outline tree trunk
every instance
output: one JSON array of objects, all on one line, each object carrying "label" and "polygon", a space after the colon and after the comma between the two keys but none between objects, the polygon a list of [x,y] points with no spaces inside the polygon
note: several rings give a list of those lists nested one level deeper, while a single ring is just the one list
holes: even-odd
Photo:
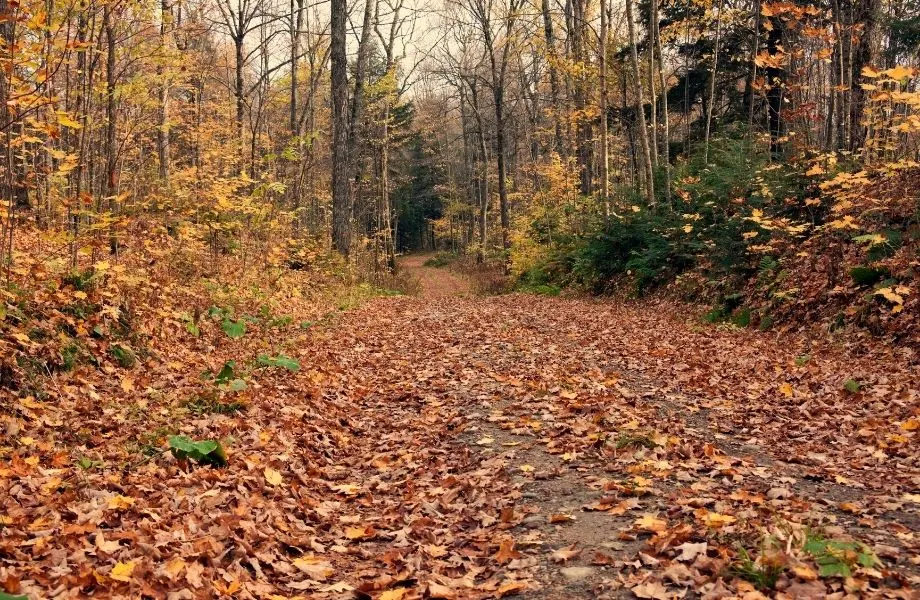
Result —
[{"label": "tree trunk", "polygon": [[351,242],[351,195],[349,191],[349,178],[348,155],[349,135],[348,131],[349,115],[347,81],[346,28],[347,4],[345,0],[331,0],[331,38],[330,45],[331,77],[332,125],[331,143],[332,147],[332,201],[333,205],[332,226],[332,247],[346,257],[349,257]]},{"label": "tree trunk", "polygon": [[607,61],[608,23],[606,0],[600,0],[600,26],[599,43],[600,101],[601,117],[600,121],[601,133],[601,200],[605,218],[609,218],[611,213],[609,187],[609,150],[608,127]]},{"label": "tree trunk", "polygon": [[543,20],[545,40],[547,48],[547,57],[551,94],[554,128],[554,139],[553,148],[557,153],[561,153],[563,148],[561,123],[558,115],[559,108],[558,104],[559,98],[559,86],[557,68],[557,57],[556,52],[554,30],[550,8],[549,0],[541,0],[541,4]]},{"label": "tree trunk", "polygon": [[716,17],[716,32],[714,44],[714,49],[712,71],[710,78],[709,100],[706,109],[706,119],[704,137],[704,165],[708,164],[709,148],[713,108],[715,103],[716,80],[718,73],[718,67],[720,43],[722,12],[723,2],[719,0],[718,11]]},{"label": "tree trunk", "polygon": [[654,180],[654,172],[650,150],[649,133],[645,117],[643,95],[638,55],[636,44],[635,22],[633,14],[633,0],[626,0],[625,4],[629,36],[632,68],[636,83],[636,109],[639,127],[639,134],[643,156],[646,179],[646,194],[649,205],[654,205],[655,201]]},{"label": "tree trunk", "polygon": [[244,70],[243,37],[238,37],[234,39],[235,56],[235,85],[234,89],[235,103],[235,121],[236,131],[238,138],[237,142],[238,154],[238,169],[241,173],[244,168],[244,125],[245,107],[244,96],[245,92],[244,87],[244,79],[243,74]]},{"label": "tree trunk", "polygon": [[660,79],[662,121],[663,128],[662,135],[662,158],[665,169],[665,201],[670,204],[670,179],[671,175],[670,158],[670,129],[668,99],[668,87],[659,29],[659,9],[658,0],[651,0],[651,21],[655,43],[655,47],[658,57],[658,71]]},{"label": "tree trunk", "polygon": [[[170,137],[168,128],[169,110],[168,104],[169,96],[169,86],[164,77],[164,67],[158,64],[157,69],[159,88],[159,107],[157,137],[158,175],[161,181],[168,186],[170,173]],[[169,22],[171,11],[168,0],[162,0],[160,4],[161,13],[160,18],[160,39],[161,47],[165,50],[171,47],[169,43]]]}]

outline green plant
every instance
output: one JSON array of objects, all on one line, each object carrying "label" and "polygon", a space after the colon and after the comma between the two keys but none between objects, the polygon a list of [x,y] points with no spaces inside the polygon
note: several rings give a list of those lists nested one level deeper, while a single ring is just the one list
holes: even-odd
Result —
[{"label": "green plant", "polygon": [[847,392],[855,394],[859,392],[862,387],[860,383],[853,379],[849,379],[844,382],[843,387]]},{"label": "green plant", "polygon": [[850,269],[850,275],[855,284],[862,286],[871,286],[890,275],[889,269],[883,268],[879,268],[863,266],[857,266]]},{"label": "green plant", "polygon": [[76,462],[76,465],[81,469],[85,471],[91,470],[102,466],[104,462],[93,460],[85,456],[81,456]]},{"label": "green plant", "polygon": [[92,288],[95,275],[94,269],[87,269],[82,271],[74,270],[62,278],[62,284],[73,287],[77,291],[88,291]]},{"label": "green plant", "polygon": [[110,353],[117,363],[124,368],[130,368],[136,365],[137,359],[133,350],[129,347],[117,344],[110,347]]},{"label": "green plant", "polygon": [[795,358],[795,365],[798,367],[802,367],[811,360],[811,355],[806,353]]},{"label": "green plant", "polygon": [[224,449],[218,441],[212,440],[195,441],[185,435],[175,435],[168,439],[169,448],[175,458],[179,460],[190,460],[198,463],[221,467],[226,465],[228,458]]},{"label": "green plant", "polygon": [[218,388],[229,391],[241,391],[247,387],[246,381],[236,372],[236,361],[231,360],[225,362],[220,371],[215,375],[212,371],[208,370],[202,373],[202,378],[206,380],[211,379]]},{"label": "green plant", "polygon": [[749,327],[751,322],[751,310],[748,308],[743,308],[743,309],[736,311],[733,315],[731,319],[731,323],[739,327]]},{"label": "green plant", "polygon": [[718,306],[713,308],[702,316],[703,320],[708,323],[712,324],[724,321],[726,317],[724,310],[721,306]]},{"label": "green plant", "polygon": [[782,565],[775,561],[766,560],[764,555],[755,561],[746,549],[742,547],[738,551],[738,557],[729,570],[735,575],[751,583],[760,589],[765,590],[774,588],[783,570]]},{"label": "green plant", "polygon": [[424,262],[424,266],[427,267],[441,268],[450,265],[455,260],[455,256],[450,254],[441,252],[428,259]]},{"label": "green plant", "polygon": [[809,533],[803,548],[805,552],[812,556],[819,567],[819,576],[824,577],[850,577],[856,567],[872,568],[878,566],[880,561],[871,549],[860,541],[827,540],[816,534]]},{"label": "green plant", "polygon": [[75,342],[71,342],[61,350],[61,368],[65,371],[71,371],[79,364],[82,354],[81,346]]},{"label": "green plant", "polygon": [[256,362],[259,367],[280,367],[295,372],[300,369],[300,365],[298,361],[285,355],[280,354],[277,356],[270,356],[263,354],[257,357]]},{"label": "green plant", "polygon": [[228,337],[232,339],[238,339],[244,336],[246,332],[246,319],[233,320],[229,317],[225,317],[221,324],[221,328]]}]

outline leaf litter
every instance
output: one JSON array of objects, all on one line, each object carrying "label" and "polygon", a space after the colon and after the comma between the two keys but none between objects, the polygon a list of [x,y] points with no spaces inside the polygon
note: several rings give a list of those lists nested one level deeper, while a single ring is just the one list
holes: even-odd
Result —
[{"label": "leaf litter", "polygon": [[[228,342],[214,335],[176,345],[174,356],[148,359],[130,382],[68,379],[51,402],[12,398],[16,424],[0,477],[0,590],[29,597],[274,598],[610,598],[913,597],[918,583],[918,395],[915,358],[894,348],[810,344],[791,333],[782,338],[694,324],[673,305],[646,306],[521,295],[483,298],[444,295],[375,299],[321,326],[290,334],[284,349],[301,368],[264,370],[252,375],[244,412],[208,412],[171,425],[187,452],[195,440],[220,440],[227,466],[200,465],[167,452],[166,433],[145,448],[136,441],[151,423],[167,423],[175,400],[201,383],[168,365],[208,348],[223,360]],[[463,291],[463,284],[452,281],[437,288]],[[843,386],[851,378],[861,383],[855,394]],[[795,362],[807,350],[812,359]]]}]

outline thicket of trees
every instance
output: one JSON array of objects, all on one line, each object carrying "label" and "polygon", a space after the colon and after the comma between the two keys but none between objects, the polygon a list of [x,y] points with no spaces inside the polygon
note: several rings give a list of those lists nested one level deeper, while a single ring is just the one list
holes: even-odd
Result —
[{"label": "thicket of trees", "polygon": [[[338,4],[331,20],[328,5],[308,1],[206,0],[32,0],[0,3],[0,132],[3,264],[10,265],[16,231],[31,223],[49,232],[60,232],[70,248],[73,268],[137,242],[138,219],[205,243],[214,254],[251,251],[267,236],[335,238],[335,246],[347,254],[354,231],[357,250],[392,268],[395,249],[392,200],[402,184],[391,156],[408,140],[412,111],[404,96],[418,57],[406,55],[423,13],[405,0],[374,0],[345,13]],[[331,172],[348,191],[345,217],[333,219]],[[330,61],[346,61],[346,72],[330,79]],[[344,118],[345,127],[332,131],[332,107]]]},{"label": "thicket of trees", "polygon": [[214,254],[243,251],[266,236],[319,237],[343,254],[392,270],[397,249],[448,248],[502,261],[523,277],[600,282],[621,271],[637,275],[641,286],[694,265],[751,272],[818,230],[883,236],[867,243],[870,248],[892,242],[861,213],[873,207],[854,187],[872,188],[878,177],[916,168],[920,135],[918,81],[920,10],[915,0],[647,0],[446,0],[436,5],[405,0],[367,0],[357,3],[264,0],[0,0],[3,75],[0,91],[4,257],[10,257],[18,221],[64,233],[73,264],[132,243],[129,231],[139,215],[157,215],[150,222],[205,242]]},{"label": "thicket of trees", "polygon": [[[509,0],[458,0],[447,3],[442,23],[448,40],[439,56],[437,77],[450,91],[431,85],[426,92],[456,115],[454,129],[437,134],[450,178],[444,194],[445,216],[436,226],[452,245],[507,248],[515,240],[513,259],[521,270],[534,265],[532,254],[590,238],[587,254],[561,257],[569,261],[587,260],[601,270],[645,256],[649,278],[668,260],[675,264],[705,252],[738,263],[755,234],[755,217],[789,219],[787,233],[802,234],[792,221],[818,225],[832,221],[833,191],[818,185],[838,172],[889,165],[910,169],[918,157],[917,115],[918,5],[902,1],[802,2],[659,1],[610,3],[605,0],[525,3]],[[489,233],[492,220],[501,231]]]}]

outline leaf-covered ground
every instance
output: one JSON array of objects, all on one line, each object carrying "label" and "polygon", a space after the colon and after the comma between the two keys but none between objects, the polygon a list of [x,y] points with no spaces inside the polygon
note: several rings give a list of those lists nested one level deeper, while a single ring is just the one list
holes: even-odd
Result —
[{"label": "leaf-covered ground", "polygon": [[[636,305],[525,295],[472,297],[460,278],[414,258],[405,266],[422,277],[421,296],[377,298],[308,328],[278,329],[256,339],[297,362],[299,371],[273,366],[251,370],[239,405],[193,405],[176,421],[176,402],[201,388],[199,373],[172,368],[200,357],[215,369],[255,340],[229,340],[218,331],[204,331],[200,340],[177,339],[171,353],[152,357],[126,377],[113,370],[106,384],[69,379],[54,403],[19,398],[4,439],[16,443],[0,467],[0,588],[35,599],[92,597],[207,598],[553,598],[780,598],[914,597],[920,582],[920,486],[917,356],[881,346],[872,351],[831,342],[704,325],[676,304]],[[229,455],[227,467],[192,466],[165,452],[165,433],[222,441]]]}]

